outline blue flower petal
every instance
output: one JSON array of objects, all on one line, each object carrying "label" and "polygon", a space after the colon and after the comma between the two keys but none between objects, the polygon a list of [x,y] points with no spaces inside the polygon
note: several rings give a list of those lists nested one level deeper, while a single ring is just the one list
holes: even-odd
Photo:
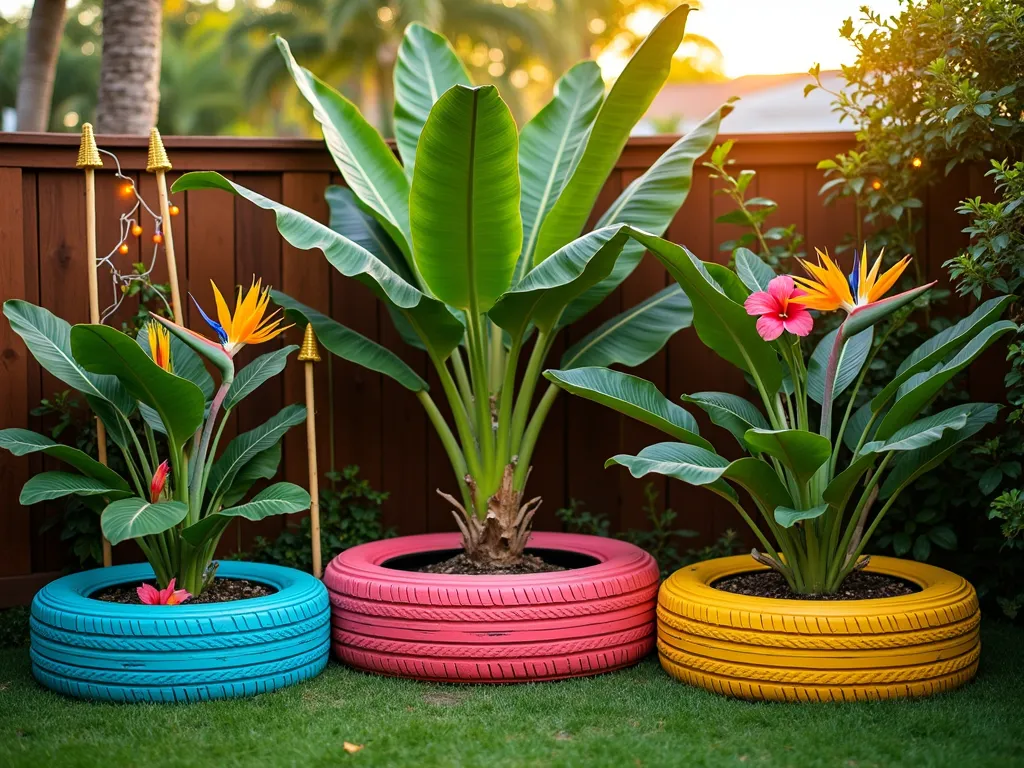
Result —
[{"label": "blue flower petal", "polygon": [[848,279],[853,299],[855,303],[858,301],[859,293],[860,270],[856,258],[855,260],[854,267],[851,273],[849,274]]},{"label": "blue flower petal", "polygon": [[222,345],[228,343],[228,336],[222,325],[208,316],[191,293],[189,293],[189,296],[202,316],[205,321],[216,333],[219,341]]}]

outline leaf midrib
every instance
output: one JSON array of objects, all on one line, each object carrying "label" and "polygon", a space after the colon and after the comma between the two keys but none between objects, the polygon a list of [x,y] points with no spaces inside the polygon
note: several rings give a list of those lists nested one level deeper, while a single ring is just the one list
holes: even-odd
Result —
[{"label": "leaf midrib", "polygon": [[590,343],[586,345],[571,359],[566,362],[566,368],[570,367],[577,359],[599,342],[603,340],[636,317],[670,299],[674,297],[675,293],[669,292],[665,296],[633,308],[635,309],[627,315],[623,315],[620,321],[612,325],[603,333],[595,337]]}]

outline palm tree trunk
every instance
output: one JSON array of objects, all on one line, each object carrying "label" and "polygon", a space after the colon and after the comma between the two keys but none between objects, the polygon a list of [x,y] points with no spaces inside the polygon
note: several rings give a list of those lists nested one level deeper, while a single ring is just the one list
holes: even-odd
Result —
[{"label": "palm tree trunk", "polygon": [[157,122],[159,103],[162,5],[160,0],[105,0],[103,11],[103,48],[97,112],[97,129],[99,133],[146,135]]},{"label": "palm tree trunk", "polygon": [[56,67],[63,28],[65,12],[65,0],[36,0],[33,6],[27,34],[26,48],[21,70],[16,101],[17,131],[44,131],[48,129]]}]

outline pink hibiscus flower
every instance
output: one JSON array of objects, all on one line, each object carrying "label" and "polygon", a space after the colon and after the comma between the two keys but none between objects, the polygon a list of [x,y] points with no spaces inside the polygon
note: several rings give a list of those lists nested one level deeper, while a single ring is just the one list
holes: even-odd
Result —
[{"label": "pink hibiscus flower", "polygon": [[143,584],[137,588],[137,593],[141,602],[148,605],[175,605],[183,603],[193,596],[185,589],[175,590],[175,578],[171,578],[166,589],[160,590],[148,584]]},{"label": "pink hibiscus flower", "polygon": [[750,316],[759,316],[756,327],[761,337],[767,341],[776,340],[785,330],[797,336],[807,336],[813,328],[813,319],[805,305],[792,302],[795,297],[803,296],[807,293],[796,286],[792,277],[784,275],[774,278],[769,282],[767,291],[759,291],[750,295],[743,304],[747,312]]}]

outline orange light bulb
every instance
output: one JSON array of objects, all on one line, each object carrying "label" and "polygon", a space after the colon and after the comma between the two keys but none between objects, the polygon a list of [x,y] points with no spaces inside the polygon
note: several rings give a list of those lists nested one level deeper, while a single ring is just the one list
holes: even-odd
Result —
[{"label": "orange light bulb", "polygon": [[911,162],[911,164],[914,168],[918,168],[922,167],[923,163],[922,159],[919,157],[914,157]]},{"label": "orange light bulb", "polygon": [[881,181],[876,179],[872,183],[872,188],[876,190],[880,190],[882,188],[882,184]]},{"label": "orange light bulb", "polygon": [[169,208],[169,212],[171,216],[177,216],[180,212],[179,206],[175,205],[171,205]]},{"label": "orange light bulb", "polygon": [[129,247],[127,243],[123,243],[119,246],[118,250],[121,255],[127,255],[129,252]]},{"label": "orange light bulb", "polygon": [[138,224],[134,224],[131,229],[132,236],[138,237],[142,235],[143,230],[142,226]]},{"label": "orange light bulb", "polygon": [[134,186],[130,183],[124,183],[121,188],[121,194],[126,197],[133,195],[134,191]]},{"label": "orange light bulb", "polygon": [[152,238],[153,243],[157,244],[161,244],[163,242],[163,238],[162,234],[158,232],[153,235]]}]

